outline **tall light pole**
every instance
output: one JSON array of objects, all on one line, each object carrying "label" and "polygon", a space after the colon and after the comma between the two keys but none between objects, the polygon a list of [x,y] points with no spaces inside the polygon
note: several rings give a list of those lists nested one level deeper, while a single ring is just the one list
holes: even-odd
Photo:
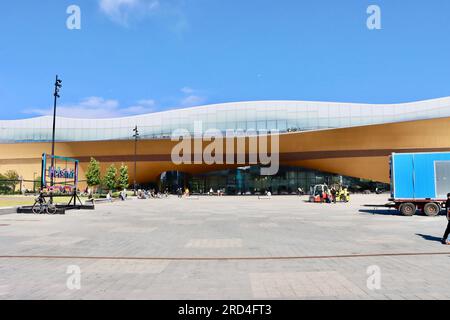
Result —
[{"label": "tall light pole", "polygon": [[54,169],[55,163],[54,157],[55,155],[55,140],[56,118],[56,113],[57,99],[60,98],[59,93],[60,89],[62,86],[62,80],[58,78],[58,75],[56,75],[56,80],[54,86],[55,86],[54,91],[54,102],[53,119],[52,138],[51,169],[50,175],[51,185],[50,202],[53,203],[53,189],[54,183],[55,167]]},{"label": "tall light pole", "polygon": [[133,133],[134,131],[133,137],[135,140],[134,160],[134,192],[136,195],[136,186],[137,168],[137,142],[139,137],[139,133],[137,124],[133,130]]}]

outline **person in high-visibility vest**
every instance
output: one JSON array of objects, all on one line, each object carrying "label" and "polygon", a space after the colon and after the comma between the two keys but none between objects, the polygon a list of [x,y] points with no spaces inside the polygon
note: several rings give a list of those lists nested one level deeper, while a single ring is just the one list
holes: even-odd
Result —
[{"label": "person in high-visibility vest", "polygon": [[350,196],[347,188],[344,188],[343,193],[344,191],[344,200],[345,202],[349,202],[350,200]]}]

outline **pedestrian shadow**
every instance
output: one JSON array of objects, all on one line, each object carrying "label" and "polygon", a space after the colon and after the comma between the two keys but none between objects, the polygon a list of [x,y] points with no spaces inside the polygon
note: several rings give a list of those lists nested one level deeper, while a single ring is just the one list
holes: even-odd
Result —
[{"label": "pedestrian shadow", "polygon": [[429,241],[438,242],[440,243],[442,240],[442,238],[429,235],[420,234],[416,234],[416,235],[421,237],[425,240]]},{"label": "pedestrian shadow", "polygon": [[391,209],[360,209],[359,212],[362,213],[370,214],[375,215],[394,216],[401,216],[401,215],[397,210]]}]

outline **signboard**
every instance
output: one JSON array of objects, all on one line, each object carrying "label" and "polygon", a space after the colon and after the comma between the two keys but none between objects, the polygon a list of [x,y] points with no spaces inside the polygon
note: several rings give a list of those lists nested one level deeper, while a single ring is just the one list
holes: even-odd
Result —
[{"label": "signboard", "polygon": [[[41,184],[42,189],[46,189],[49,191],[65,193],[72,193],[77,190],[79,162],[78,160],[65,157],[49,155],[45,153],[42,155]],[[52,157],[54,160],[54,167],[52,167]],[[53,186],[50,185],[53,177]]]}]

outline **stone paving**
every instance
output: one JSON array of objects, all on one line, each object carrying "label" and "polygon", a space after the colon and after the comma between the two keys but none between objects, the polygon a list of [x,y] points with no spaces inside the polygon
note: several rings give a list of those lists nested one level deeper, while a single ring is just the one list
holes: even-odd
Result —
[{"label": "stone paving", "polygon": [[[201,197],[197,200],[180,199],[176,197],[154,200],[136,200],[98,205],[96,211],[73,211],[63,216],[9,214],[0,216],[0,299],[450,299],[450,283],[447,277],[450,270],[450,248],[438,243],[447,223],[444,216],[432,218],[423,216],[405,217],[388,210],[375,210],[362,204],[384,204],[388,195],[354,195],[350,204],[312,204],[304,202],[308,197],[283,196],[260,200],[256,197]],[[80,288],[72,285],[77,273],[74,269],[80,271]]]}]

